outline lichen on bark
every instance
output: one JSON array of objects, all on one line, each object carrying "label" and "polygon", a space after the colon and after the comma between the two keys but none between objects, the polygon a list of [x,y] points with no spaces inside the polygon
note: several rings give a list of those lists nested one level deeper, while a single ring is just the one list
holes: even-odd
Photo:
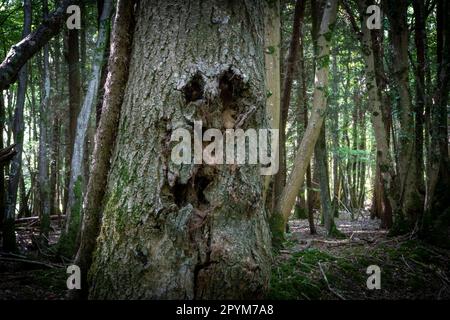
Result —
[{"label": "lichen on bark", "polygon": [[263,41],[262,1],[217,1],[152,1],[140,2],[137,12],[130,67],[130,73],[120,119],[119,130],[109,176],[101,229],[93,262],[89,275],[91,283],[90,298],[183,299],[262,298],[266,292],[270,275],[271,247],[267,216],[262,201],[262,181],[259,165],[177,165],[170,161],[171,133],[181,127],[193,131],[193,120],[202,120],[204,129],[212,128],[225,129],[222,121],[223,113],[230,108],[237,116],[252,106],[257,107],[242,127],[262,128],[266,125],[265,104]]}]

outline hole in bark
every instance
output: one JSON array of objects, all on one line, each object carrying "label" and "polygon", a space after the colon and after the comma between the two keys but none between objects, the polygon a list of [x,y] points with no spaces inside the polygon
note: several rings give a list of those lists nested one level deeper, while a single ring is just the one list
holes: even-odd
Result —
[{"label": "hole in bark", "polygon": [[199,100],[203,98],[204,90],[204,81],[199,73],[193,76],[193,77],[190,81],[183,89],[183,90],[185,97],[187,103],[192,102]]},{"label": "hole in bark", "polygon": [[210,205],[208,200],[207,200],[204,192],[209,185],[213,181],[213,177],[205,170],[200,169],[189,181],[188,183],[184,184],[180,183],[176,183],[170,190],[173,196],[173,200],[175,204],[179,207],[184,207],[187,203],[191,203],[194,207],[198,208]]},{"label": "hole in bark", "polygon": [[220,98],[225,109],[233,104],[233,102],[236,102],[236,99],[240,98],[244,89],[244,85],[242,77],[236,74],[230,69],[223,73],[220,77],[219,82]]},{"label": "hole in bark", "polygon": [[204,193],[205,190],[212,181],[212,178],[205,176],[198,176],[196,180],[196,189],[198,204],[208,205],[209,203]]}]

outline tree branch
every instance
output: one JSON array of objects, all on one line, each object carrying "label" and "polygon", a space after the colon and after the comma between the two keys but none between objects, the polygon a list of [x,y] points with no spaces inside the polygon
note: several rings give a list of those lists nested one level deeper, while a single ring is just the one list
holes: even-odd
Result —
[{"label": "tree branch", "polygon": [[34,31],[18,43],[12,46],[4,61],[0,65],[0,90],[7,89],[16,79],[19,71],[33,55],[39,51],[52,37],[59,33],[66,20],[67,15],[66,11],[69,4],[77,4],[79,0],[63,0],[57,9]]}]

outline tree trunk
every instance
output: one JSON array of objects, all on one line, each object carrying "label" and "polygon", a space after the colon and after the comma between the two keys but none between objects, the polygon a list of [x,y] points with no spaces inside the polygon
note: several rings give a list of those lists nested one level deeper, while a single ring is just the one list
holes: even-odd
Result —
[{"label": "tree trunk", "polygon": [[385,0],[386,6],[386,11],[391,27],[390,32],[390,36],[393,47],[393,62],[394,76],[396,83],[399,96],[400,121],[399,144],[399,161],[400,203],[401,207],[397,214],[399,214],[397,221],[401,224],[403,219],[407,224],[407,227],[413,228],[418,218],[422,215],[424,204],[424,173],[421,168],[417,168],[414,156],[416,152],[413,108],[409,91],[408,72],[408,35],[407,16],[408,0]]},{"label": "tree trunk", "polygon": [[388,139],[382,111],[382,105],[379,87],[377,82],[372,37],[371,33],[367,26],[366,22],[367,16],[365,12],[366,4],[366,0],[360,0],[359,5],[361,13],[361,28],[362,32],[361,45],[361,49],[365,64],[366,84],[368,92],[371,118],[375,135],[377,153],[377,161],[381,179],[382,189],[387,191],[388,203],[387,205],[395,211],[398,207],[398,202],[399,196],[397,191],[398,187],[393,185],[395,180],[395,174],[388,144]]},{"label": "tree trunk", "polygon": [[450,187],[450,165],[448,143],[448,115],[447,108],[449,95],[450,59],[450,6],[448,1],[437,0],[437,62],[438,66],[437,75],[437,87],[433,98],[433,102],[431,113],[431,137],[430,156],[429,160],[430,164],[429,184],[426,207],[426,212],[424,222],[421,228],[421,232],[424,237],[435,243],[438,243],[443,246],[450,247],[450,202],[448,194]]},{"label": "tree trunk", "polygon": [[316,142],[320,132],[327,106],[327,98],[326,91],[328,88],[328,70],[330,54],[330,45],[331,37],[335,23],[337,11],[337,0],[330,0],[327,4],[324,10],[318,38],[318,47],[319,51],[316,60],[315,83],[313,98],[313,106],[310,119],[302,141],[297,151],[293,170],[285,187],[278,203],[276,213],[280,215],[279,219],[286,223],[295,202],[295,198],[299,191],[303,183],[305,174],[311,158],[314,148]]},{"label": "tree trunk", "polygon": [[77,239],[80,231],[81,221],[81,211],[83,196],[83,183],[82,168],[86,134],[90,118],[94,105],[96,105],[96,99],[98,92],[102,66],[104,63],[104,56],[107,40],[109,33],[110,17],[112,9],[112,0],[105,0],[104,3],[96,45],[95,53],[93,60],[91,77],[86,95],[81,109],[78,116],[77,123],[76,132],[70,170],[70,179],[66,212],[66,223],[64,232],[60,239],[61,251],[68,256],[73,256],[78,248]]},{"label": "tree trunk", "polygon": [[[49,173],[49,158],[48,145],[49,141],[48,136],[51,127],[51,123],[49,119],[49,110],[50,92],[51,86],[50,81],[49,58],[49,47],[47,43],[44,47],[43,56],[43,68],[42,70],[43,86],[40,110],[39,145],[38,183],[39,187],[39,201],[40,205],[39,209],[40,223],[40,232],[45,242],[47,242],[50,225],[50,213],[51,207],[50,196]],[[48,12],[48,5],[47,0],[43,0],[43,11],[44,19],[46,19]]]},{"label": "tree trunk", "polygon": [[[279,129],[280,119],[280,103],[281,99],[280,76],[280,55],[281,37],[280,14],[280,0],[276,0],[274,1],[265,1],[265,19],[264,23],[265,35],[265,40],[264,44],[265,50],[266,89],[267,93],[266,106],[268,120],[272,129]],[[264,198],[263,202],[266,203],[266,198],[268,194],[269,187],[272,180],[272,176],[266,176],[264,187]],[[276,141],[275,149],[276,155],[275,161],[279,163],[279,148],[278,141]],[[267,199],[271,201],[271,196]]]},{"label": "tree trunk", "polygon": [[[112,165],[108,180],[101,230],[90,273],[92,277],[91,298],[163,298],[194,299],[254,298],[263,297],[267,289],[270,272],[271,254],[270,239],[266,213],[261,201],[263,185],[258,166],[244,165],[237,167],[226,165],[177,165],[170,160],[172,131],[178,128],[192,129],[192,120],[202,120],[205,128],[224,128],[223,118],[231,113],[244,114],[252,104],[257,108],[244,127],[261,128],[266,117],[265,102],[263,41],[263,1],[216,1],[198,1],[152,1],[140,2],[137,11],[137,23],[133,39],[129,79],[125,93]],[[189,31],[180,33],[180,26]]]},{"label": "tree trunk", "polygon": [[319,177],[320,192],[321,206],[325,229],[328,236],[333,236],[336,232],[336,228],[334,222],[334,215],[331,204],[330,197],[329,185],[328,172],[328,161],[326,152],[325,129],[325,123],[322,127],[321,131],[315,146],[315,155],[316,165],[318,169]]},{"label": "tree trunk", "polygon": [[82,90],[80,69],[79,48],[79,34],[78,30],[74,29],[72,30],[67,30],[65,34],[65,55],[68,67],[68,73],[69,109],[66,128],[66,155],[65,162],[66,166],[65,179],[65,191],[64,196],[63,211],[66,212],[67,208],[71,170],[71,161],[73,156],[73,152],[75,140],[77,120],[81,105]]},{"label": "tree trunk", "polygon": [[293,21],[293,28],[285,70],[285,75],[283,80],[281,104],[281,109],[279,129],[279,169],[274,179],[274,187],[273,191],[274,195],[274,203],[276,204],[286,183],[286,128],[292,89],[292,82],[293,82],[298,53],[300,30],[304,14],[306,1],[302,0],[297,0],[296,2]]},{"label": "tree trunk", "polygon": [[[11,162],[10,176],[8,188],[7,202],[6,206],[3,229],[3,247],[5,251],[15,251],[16,249],[15,226],[14,228],[15,220],[17,195],[20,177],[22,162],[22,156],[24,132],[24,120],[23,116],[24,112],[25,98],[27,83],[27,68],[24,61],[23,66],[19,71],[18,78],[19,79],[17,93],[16,106],[14,116],[13,130],[15,147],[17,153],[14,157]],[[24,5],[24,20],[22,38],[24,38],[31,32],[31,21],[32,17],[31,10],[31,0],[25,0]],[[0,73],[1,84],[0,89],[4,89],[3,83],[7,81]],[[2,63],[1,69],[4,64]]]},{"label": "tree trunk", "polygon": [[[3,230],[3,225],[5,210],[6,199],[5,176],[5,172],[4,167],[7,162],[3,162],[1,156],[0,157],[0,213],[0,230],[4,231]],[[1,131],[0,140],[0,155],[2,153],[4,146],[3,135],[5,124],[5,108],[3,92],[4,91],[0,90],[0,133]],[[0,242],[2,239],[0,237]],[[3,231],[2,236],[3,238]]]},{"label": "tree trunk", "polygon": [[[105,89],[105,95],[102,102],[102,116],[100,120],[95,140],[93,155],[94,161],[91,166],[91,173],[84,202],[84,211],[81,235],[81,243],[74,262],[81,268],[82,283],[80,295],[72,298],[87,297],[88,291],[87,274],[91,265],[97,237],[100,231],[104,196],[107,185],[107,176],[111,166],[110,161],[118,129],[118,123],[126,85],[128,78],[128,72],[134,24],[133,7],[127,0],[119,0],[115,17],[111,45]],[[75,289],[72,293],[77,294]]]}]

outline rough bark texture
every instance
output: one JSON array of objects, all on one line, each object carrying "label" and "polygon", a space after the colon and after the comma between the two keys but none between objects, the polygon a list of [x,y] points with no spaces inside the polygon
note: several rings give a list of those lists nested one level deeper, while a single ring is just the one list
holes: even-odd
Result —
[{"label": "rough bark texture", "polygon": [[133,41],[129,79],[123,103],[116,146],[109,177],[101,230],[90,274],[92,283],[90,298],[178,298],[182,299],[231,298],[254,298],[263,297],[268,285],[271,259],[270,239],[265,210],[262,203],[262,179],[259,173],[259,166],[251,165],[234,166],[176,165],[170,160],[172,145],[170,139],[172,131],[178,128],[192,129],[193,120],[202,120],[205,128],[225,128],[222,119],[224,113],[236,112],[236,117],[255,105],[256,110],[242,128],[262,128],[266,115],[265,104],[262,1],[217,1],[148,1],[139,3]]},{"label": "rough bark texture", "polygon": [[318,54],[316,58],[315,85],[313,97],[313,106],[310,119],[302,141],[296,153],[293,170],[285,187],[278,203],[276,212],[281,215],[283,220],[287,221],[293,206],[295,202],[295,198],[299,191],[303,183],[306,170],[308,166],[318,137],[322,126],[327,105],[327,96],[326,91],[328,88],[328,78],[330,55],[330,43],[336,18],[337,10],[337,0],[332,0],[327,2],[322,19],[318,39]]},{"label": "rough bark texture", "polygon": [[95,139],[95,144],[93,154],[93,160],[91,164],[91,173],[84,202],[84,210],[80,247],[74,263],[80,267],[82,276],[81,297],[86,297],[88,292],[87,274],[92,262],[92,258],[100,228],[102,206],[107,184],[107,178],[110,167],[110,161],[118,129],[118,123],[126,85],[128,77],[129,64],[133,31],[133,7],[128,0],[119,0],[117,6],[112,37],[107,77],[105,87],[105,93],[102,105],[102,114]]},{"label": "rough bark texture", "polygon": [[45,45],[51,38],[57,34],[65,23],[66,14],[66,10],[69,4],[75,4],[79,2],[75,0],[63,0],[58,7],[37,29],[27,36],[21,41],[12,47],[5,59],[0,65],[0,90],[6,89],[9,85],[15,81],[19,72],[29,59]]}]

